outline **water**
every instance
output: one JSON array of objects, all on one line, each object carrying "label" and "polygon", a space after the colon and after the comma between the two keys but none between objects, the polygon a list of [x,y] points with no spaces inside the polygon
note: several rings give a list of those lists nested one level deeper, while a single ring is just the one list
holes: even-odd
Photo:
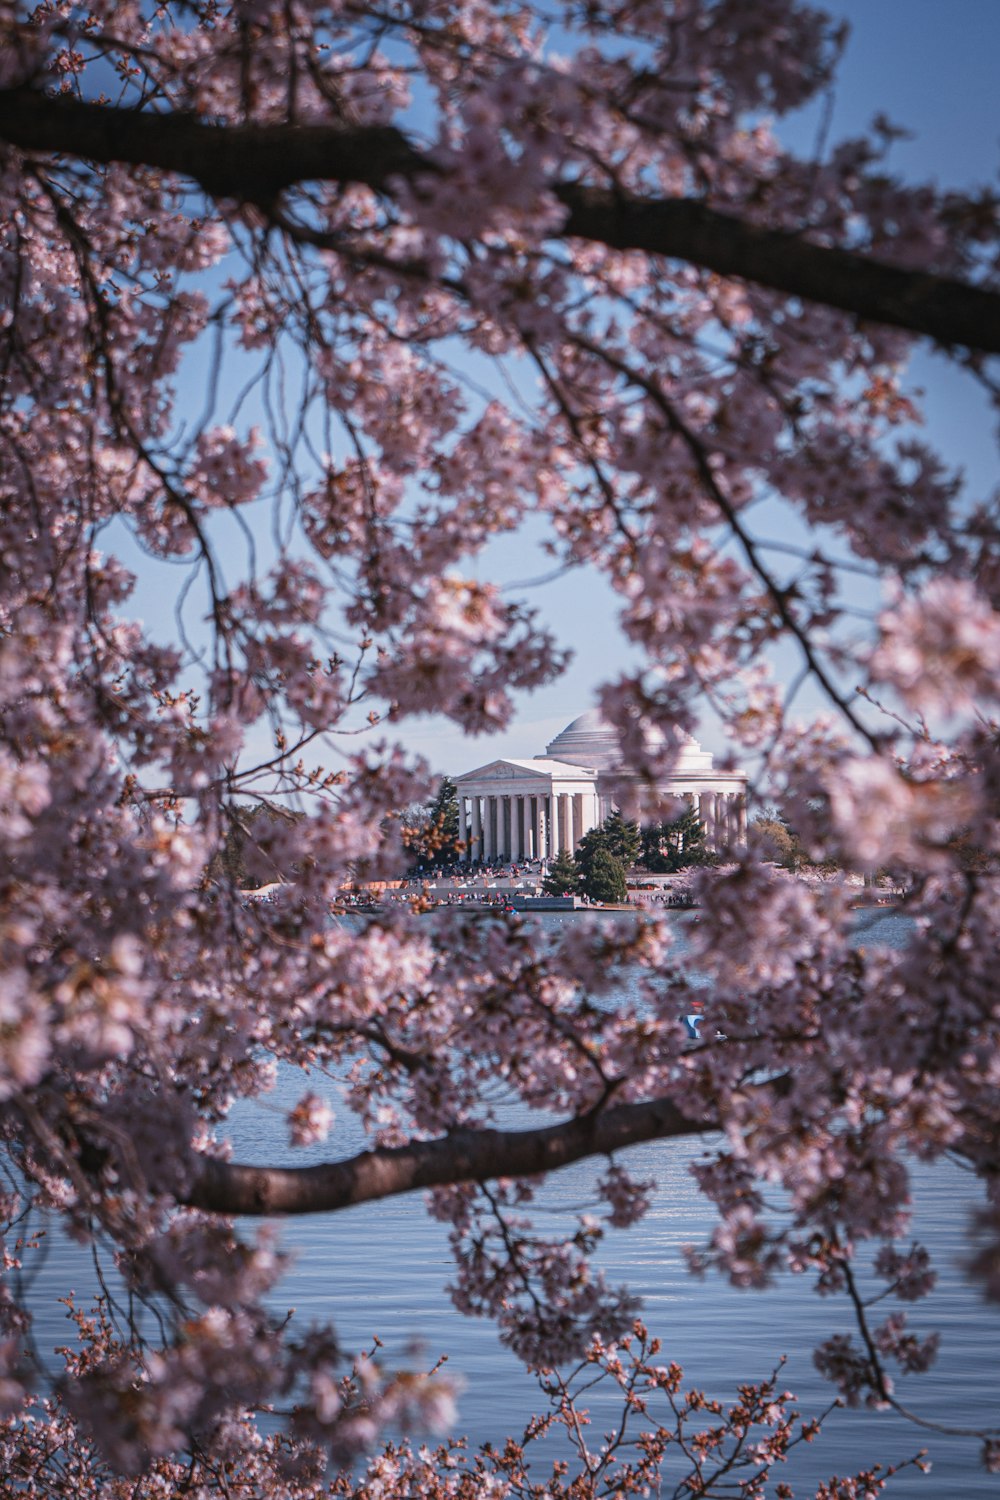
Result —
[{"label": "water", "polygon": [[[429,1361],[447,1352],[449,1373],[463,1378],[459,1428],[476,1444],[518,1434],[541,1401],[534,1381],[497,1342],[490,1324],[458,1316],[443,1289],[451,1273],[445,1227],[427,1218],[417,1198],[399,1198],[330,1215],[285,1221],[281,1241],[294,1255],[294,1265],[278,1287],[275,1306],[294,1309],[301,1323],[331,1318],[345,1349],[362,1349],[378,1334],[389,1358],[410,1359],[409,1342],[419,1340]],[[804,1278],[787,1277],[769,1293],[740,1292],[715,1276],[693,1281],[685,1269],[680,1247],[702,1239],[712,1218],[686,1170],[696,1148],[684,1141],[649,1144],[628,1154],[635,1175],[656,1177],[658,1185],[650,1211],[638,1227],[608,1234],[598,1257],[613,1284],[624,1281],[643,1298],[643,1319],[664,1344],[659,1360],[683,1365],[686,1385],[697,1385],[723,1400],[735,1393],[736,1381],[767,1377],[777,1356],[788,1355],[782,1383],[796,1394],[804,1417],[825,1408],[833,1393],[812,1366],[812,1348],[836,1330],[850,1331],[849,1311],[840,1299],[817,1299]],[[958,1167],[946,1164],[914,1168],[915,1235],[930,1246],[940,1278],[933,1295],[910,1310],[914,1329],[942,1331],[942,1351],[930,1373],[896,1381],[899,1400],[929,1420],[965,1427],[1000,1426],[997,1382],[1000,1316],[965,1283],[959,1270],[974,1187]],[[834,1412],[817,1443],[798,1448],[788,1465],[775,1469],[772,1484],[787,1478],[805,1493],[832,1474],[907,1458],[922,1447],[929,1447],[934,1467],[929,1477],[906,1469],[886,1491],[893,1497],[983,1496],[1000,1494],[1000,1480],[981,1471],[976,1441],[924,1432],[892,1413]],[[321,1159],[326,1147],[288,1157],[283,1115],[303,1090],[301,1077],[287,1069],[264,1106],[239,1106],[231,1125],[238,1159],[268,1161]],[[91,1282],[77,1248],[56,1242],[33,1291],[42,1343],[64,1342],[67,1333],[55,1301],[73,1282],[82,1293]],[[583,1163],[551,1179],[545,1192],[546,1216],[566,1216],[584,1200],[594,1165]],[[903,929],[895,913],[862,913],[861,942],[899,944]],[[348,1155],[361,1144],[345,1111],[338,1108],[336,1154]],[[323,1081],[312,1076],[308,1085],[322,1092]]]}]

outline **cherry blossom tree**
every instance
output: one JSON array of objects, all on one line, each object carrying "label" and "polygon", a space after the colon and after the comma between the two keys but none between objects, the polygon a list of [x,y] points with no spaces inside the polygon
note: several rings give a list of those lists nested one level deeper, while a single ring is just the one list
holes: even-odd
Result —
[{"label": "cherry blossom tree", "polygon": [[[774,122],[828,88],[843,38],[836,21],[796,0],[499,0],[47,0],[0,5],[0,268],[4,330],[0,392],[0,838],[3,842],[0,1088],[7,1268],[0,1334],[3,1471],[37,1495],[315,1494],[389,1425],[451,1423],[447,1381],[344,1356],[333,1328],[304,1331],[267,1311],[282,1265],[270,1239],[233,1219],[331,1209],[421,1188],[451,1231],[457,1305],[496,1320],[500,1338],[546,1381],[580,1478],[553,1477],[551,1494],[635,1493],[657,1483],[708,1495],[743,1471],[753,1495],[796,1432],[776,1377],[700,1414],[633,1324],[633,1303],[592,1268],[599,1218],[557,1236],[530,1221],[538,1177],[591,1157],[602,1215],[615,1226],[641,1218],[653,1189],[628,1175],[629,1144],[705,1137],[696,1179],[718,1220],[692,1262],[754,1288],[799,1272],[844,1301],[844,1331],[816,1353],[843,1400],[894,1404],[893,1373],[931,1364],[935,1334],[905,1322],[935,1273],[909,1235],[909,1160],[957,1157],[983,1187],[969,1270],[1000,1296],[997,1003],[1000,572],[997,495],[973,495],[923,439],[906,363],[914,345],[932,344],[989,400],[1000,343],[997,198],[895,181],[888,123],[810,160],[783,147]],[[913,938],[903,952],[855,948],[846,886],[805,887],[743,851],[703,877],[694,953],[676,958],[663,920],[573,925],[572,939],[478,916],[431,924],[394,908],[353,929],[329,920],[352,871],[396,874],[403,859],[396,812],[427,797],[432,778],[405,750],[408,717],[434,711],[475,735],[506,725],[517,693],[557,676],[566,654],[528,607],[485,579],[492,538],[543,522],[560,566],[603,570],[644,665],[601,691],[631,767],[629,812],[666,816],[650,791],[707,704],[741,755],[754,754],[812,858],[905,871]],[[31,1307],[16,1274],[40,1214],[91,1246],[120,1291],[78,1318],[81,1341],[59,1385],[35,1391]],[[341,1079],[370,1147],[344,1160],[328,1109],[307,1083],[287,1123],[294,1145],[331,1137],[329,1164],[287,1169],[232,1159],[225,1122],[234,1101],[261,1095],[283,1063]],[[386,1495],[522,1493],[524,1453],[469,1460],[389,1449],[371,1471]],[[615,1386],[644,1435],[638,1449],[592,1455],[573,1420],[588,1363]],[[248,806],[268,807],[257,852],[283,886],[280,901],[246,908],[219,855]],[[678,1028],[694,966],[705,980],[703,1041],[690,1048]],[[854,1271],[868,1246],[891,1309],[870,1306]],[[510,1131],[496,1115],[499,1084],[537,1124]],[[784,641],[798,654],[797,681],[775,679],[768,651]],[[827,713],[800,723],[795,700],[809,682]],[[859,1476],[829,1494],[874,1494],[882,1478]],[[639,973],[636,1004],[600,1003]],[[256,1428],[263,1407],[289,1413],[280,1432]],[[764,1184],[781,1185],[783,1215],[765,1211]]]}]

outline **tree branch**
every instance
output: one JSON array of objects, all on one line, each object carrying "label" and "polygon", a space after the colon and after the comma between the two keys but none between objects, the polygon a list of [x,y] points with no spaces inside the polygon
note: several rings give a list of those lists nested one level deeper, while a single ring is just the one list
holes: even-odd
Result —
[{"label": "tree branch", "polygon": [[357,1204],[428,1188],[497,1178],[547,1174],[590,1156],[603,1155],[650,1140],[694,1135],[714,1128],[711,1123],[690,1121],[665,1098],[624,1105],[547,1127],[520,1131],[460,1130],[438,1139],[363,1152],[348,1160],[307,1167],[261,1167],[203,1158],[192,1186],[182,1199],[188,1206],[226,1215],[302,1214],[335,1211]]},{"label": "tree branch", "polygon": [[[932,339],[940,345],[1000,354],[1000,293],[947,277],[902,268],[849,251],[815,244],[796,235],[763,228],[690,199],[645,200],[578,183],[555,183],[552,188],[568,215],[560,234],[682,260],[725,276],[736,276],[779,291]],[[285,189],[306,181],[348,181],[391,192],[392,179],[436,172],[441,169],[394,127],[331,125],[214,125],[185,112],[157,113],[92,103],[21,87],[0,91],[0,139],[25,151],[62,154],[83,160],[159,168],[192,178],[211,196],[270,206]]]},{"label": "tree branch", "polygon": [[554,190],[570,211],[562,233],[601,242],[615,249],[636,249],[684,260],[724,276],[733,276],[845,312],[925,336],[946,347],[963,346],[986,353],[1000,353],[1000,293],[928,272],[907,270],[850,251],[818,245],[799,236],[758,226],[687,199],[645,200],[622,197],[600,188],[565,183]]},{"label": "tree branch", "polygon": [[393,127],[271,124],[214,125],[184,111],[158,113],[97,104],[64,96],[54,97],[24,87],[0,91],[0,139],[25,151],[53,153],[104,164],[114,162],[162,169],[192,178],[212,197],[231,198],[267,207],[285,189],[305,181],[348,181],[384,191],[393,177],[435,172],[434,164]]}]

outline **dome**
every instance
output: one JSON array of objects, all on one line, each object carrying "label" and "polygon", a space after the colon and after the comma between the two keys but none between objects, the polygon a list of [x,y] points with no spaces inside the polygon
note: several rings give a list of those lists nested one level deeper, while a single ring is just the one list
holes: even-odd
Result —
[{"label": "dome", "polygon": [[569,724],[546,746],[545,757],[594,769],[611,769],[618,765],[620,760],[617,732],[604,718],[599,710],[594,709],[581,714]]},{"label": "dome", "polygon": [[[620,768],[621,759],[617,732],[598,709],[591,709],[571,721],[547,746],[544,757],[597,770],[614,770]],[[675,771],[711,771],[714,759],[709,752],[705,752],[691,736],[685,734],[675,765]]]}]

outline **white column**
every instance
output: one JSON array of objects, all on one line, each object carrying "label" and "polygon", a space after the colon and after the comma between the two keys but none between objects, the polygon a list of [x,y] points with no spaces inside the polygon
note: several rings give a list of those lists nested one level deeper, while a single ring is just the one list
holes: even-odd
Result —
[{"label": "white column", "polygon": [[523,799],[522,818],[522,829],[524,856],[529,862],[536,857],[535,851],[534,828],[535,824],[534,809],[534,798],[527,796]]},{"label": "white column", "polygon": [[558,855],[560,848],[560,810],[558,804],[559,800],[553,785],[553,790],[550,796],[551,815],[550,820],[550,834],[548,842],[549,857],[554,858]]},{"label": "white column", "polygon": [[463,858],[466,863],[471,859],[469,833],[469,819],[466,798],[464,793],[460,793],[458,798],[459,816],[459,834],[464,846]]},{"label": "white column", "polygon": [[482,843],[482,828],[480,804],[480,798],[478,794],[472,796],[472,846],[470,858],[474,860],[481,860],[483,856]]},{"label": "white column", "polygon": [[491,863],[495,854],[494,829],[495,798],[487,795],[484,799],[484,862]]},{"label": "white column", "polygon": [[717,815],[718,843],[720,849],[728,849],[729,839],[728,816],[728,797],[723,793],[718,793],[717,798],[716,811]]},{"label": "white column", "polygon": [[539,860],[544,860],[547,856],[546,800],[544,795],[539,795],[536,800],[535,812],[536,822],[536,855]]},{"label": "white column", "polygon": [[746,795],[744,794],[738,798],[738,841],[741,846],[745,846],[747,842],[747,808]]},{"label": "white column", "polygon": [[713,841],[711,805],[712,801],[712,793],[702,791],[699,796],[698,811],[700,820],[705,830],[706,843],[711,849]]},{"label": "white column", "polygon": [[516,862],[521,862],[523,851],[523,804],[524,800],[522,796],[516,795],[512,798],[512,859]]}]

